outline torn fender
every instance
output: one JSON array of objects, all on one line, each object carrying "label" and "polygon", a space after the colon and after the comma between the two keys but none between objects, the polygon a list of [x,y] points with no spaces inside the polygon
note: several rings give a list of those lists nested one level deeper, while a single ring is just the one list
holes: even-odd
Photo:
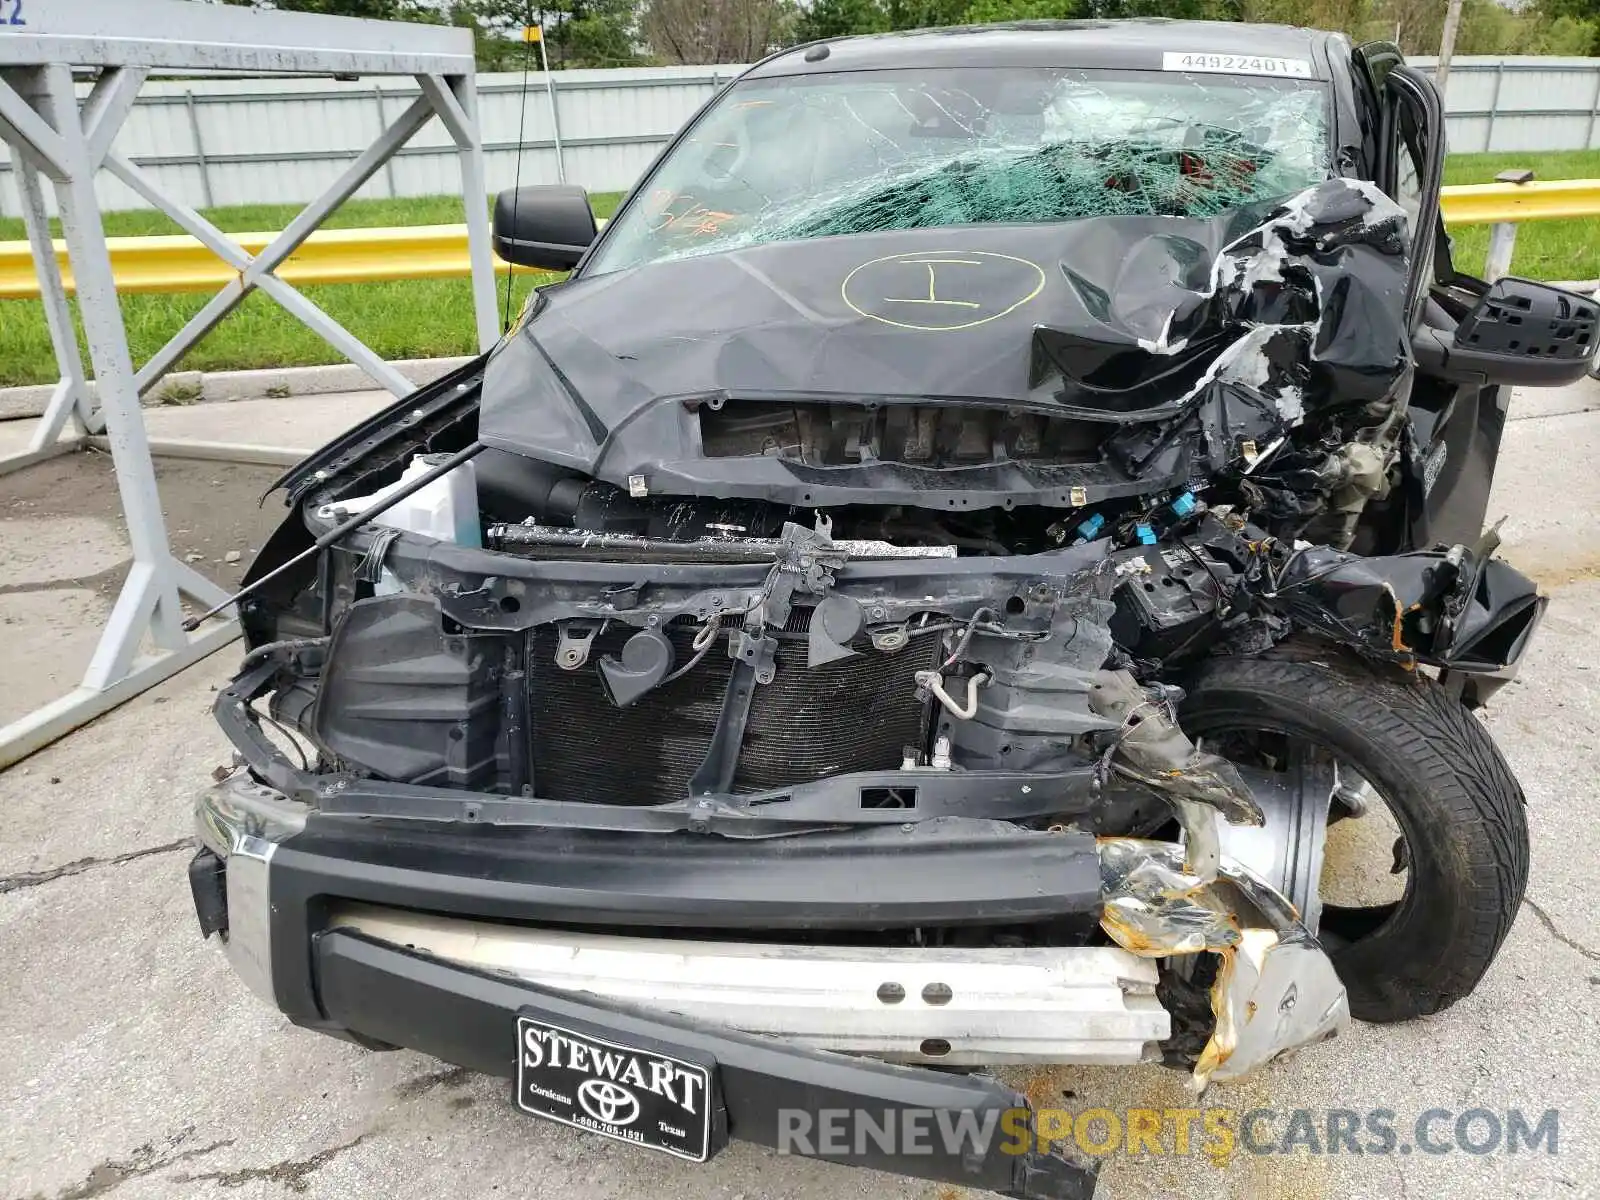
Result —
[{"label": "torn fender", "polygon": [[[1289,432],[1307,424],[1314,444],[1373,443],[1384,460],[1392,453],[1409,393],[1411,362],[1403,312],[1407,235],[1403,211],[1368,183],[1335,178],[1299,194],[1202,217],[1105,215],[1054,223],[882,231],[754,245],[568,281],[543,290],[524,321],[488,361],[479,432],[486,445],[590,474],[619,487],[636,477],[654,493],[756,498],[803,507],[861,501],[971,510],[1017,503],[1069,508],[1218,474],[1246,476],[1285,513],[1315,512],[1331,485],[1320,448],[1306,461],[1272,458]],[[715,446],[703,423],[707,412],[736,423],[745,405],[796,405],[831,434]],[[1042,438],[1017,437],[1025,423],[1011,419],[1001,443],[925,438],[920,407],[986,409],[1048,421]],[[938,294],[974,315],[958,327],[935,327],[898,317],[908,288],[927,290],[930,268]],[[1076,428],[1105,451],[1090,453],[1065,428]]]},{"label": "torn fender", "polygon": [[1518,661],[1547,603],[1534,582],[1506,562],[1460,546],[1379,557],[1361,557],[1324,547],[1312,547],[1292,554],[1263,602],[1305,626],[1368,654],[1412,668],[1419,663],[1468,671],[1496,671]]},{"label": "torn fender", "polygon": [[1346,992],[1324,950],[1286,899],[1239,865],[1224,858],[1217,879],[1207,883],[1187,869],[1181,844],[1109,836],[1098,840],[1102,882],[1102,928],[1119,946],[1141,956],[1163,958],[1209,951],[1220,956],[1220,966],[1209,994],[1216,1026],[1194,1067],[1190,1082],[1197,1093],[1213,1082],[1240,1078],[1304,1046],[1331,1038],[1349,1027],[1350,1017]]}]

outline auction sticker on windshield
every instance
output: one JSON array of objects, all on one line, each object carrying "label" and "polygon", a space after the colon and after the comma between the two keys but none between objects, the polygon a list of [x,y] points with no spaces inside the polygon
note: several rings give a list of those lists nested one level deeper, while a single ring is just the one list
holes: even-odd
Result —
[{"label": "auction sticker on windshield", "polygon": [[1301,59],[1270,57],[1236,54],[1167,51],[1163,53],[1162,70],[1169,71],[1264,75],[1308,79],[1312,77],[1310,61]]},{"label": "auction sticker on windshield", "polygon": [[622,1045],[520,1014],[517,1023],[516,1103],[524,1112],[697,1162],[705,1162],[711,1155],[712,1067],[645,1047]]}]

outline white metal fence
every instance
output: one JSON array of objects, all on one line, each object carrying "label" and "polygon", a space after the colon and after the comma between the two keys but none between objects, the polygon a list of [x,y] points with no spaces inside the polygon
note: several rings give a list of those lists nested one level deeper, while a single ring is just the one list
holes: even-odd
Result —
[{"label": "white metal fence", "polygon": [[[416,85],[400,80],[207,79],[147,82],[117,141],[118,149],[153,174],[163,188],[195,207],[304,201],[320,193],[418,93]],[[531,73],[525,86],[520,72],[478,75],[479,123],[484,142],[487,183],[492,192],[512,185],[518,175],[517,148],[522,144],[521,183],[554,182],[558,178],[555,142],[559,133],[566,179],[597,191],[625,189],[632,184],[678,127],[742,66],[563,71],[554,73],[559,131],[553,124],[544,73]],[[425,129],[357,194],[366,198],[460,193],[453,146],[446,131],[436,123]],[[138,195],[104,175],[97,183],[104,211],[149,207]],[[14,174],[0,146],[0,216],[20,214]]]},{"label": "white metal fence", "polygon": [[[1447,88],[1448,145],[1452,152],[1546,151],[1600,148],[1600,59],[1526,56],[1482,57],[1452,58]],[[1431,57],[1415,57],[1409,62],[1430,74],[1437,60]]]},{"label": "white metal fence", "polygon": [[[152,173],[163,189],[196,207],[267,202],[302,202],[319,193],[417,93],[414,85],[398,80],[199,79],[148,83],[118,140],[118,148]],[[508,186],[517,178],[517,146],[525,146],[519,175],[523,184],[557,180],[556,135],[560,135],[566,179],[600,192],[629,188],[682,121],[743,68],[727,66],[555,72],[558,127],[552,122],[544,74],[531,75],[525,92],[521,74],[484,74],[477,78],[490,191]],[[1448,88],[1449,136],[1453,151],[1536,151],[1600,147],[1600,58],[1466,58],[1453,59]],[[459,190],[453,146],[442,127],[427,128],[358,194],[367,197],[451,194]],[[102,177],[98,185],[105,210],[146,207],[142,199],[113,179]],[[11,164],[0,155],[0,216],[20,213]]]}]

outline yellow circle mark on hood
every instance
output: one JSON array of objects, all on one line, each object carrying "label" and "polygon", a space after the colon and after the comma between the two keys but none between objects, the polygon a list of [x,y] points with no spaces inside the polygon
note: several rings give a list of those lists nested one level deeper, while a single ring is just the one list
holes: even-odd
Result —
[{"label": "yellow circle mark on hood", "polygon": [[1003,317],[1036,297],[1045,287],[1046,273],[1037,263],[1015,256],[984,251],[952,250],[907,252],[873,259],[854,268],[841,283],[841,296],[847,306],[860,315],[897,328],[928,331],[951,331],[975,327]]}]

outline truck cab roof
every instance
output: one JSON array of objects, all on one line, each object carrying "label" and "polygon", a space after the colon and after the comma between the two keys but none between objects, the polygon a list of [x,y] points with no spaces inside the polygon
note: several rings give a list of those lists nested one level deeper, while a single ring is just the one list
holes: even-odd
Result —
[{"label": "truck cab roof", "polygon": [[759,78],[848,71],[969,66],[1054,67],[1139,70],[1162,70],[1168,53],[1204,55],[1221,60],[1207,69],[1225,71],[1227,59],[1286,59],[1309,63],[1309,78],[1327,81],[1333,77],[1333,64],[1348,59],[1347,42],[1342,34],[1289,26],[1151,18],[1126,20],[1024,21],[993,25],[951,27],[832,39],[779,52],[753,67],[746,77]]}]

